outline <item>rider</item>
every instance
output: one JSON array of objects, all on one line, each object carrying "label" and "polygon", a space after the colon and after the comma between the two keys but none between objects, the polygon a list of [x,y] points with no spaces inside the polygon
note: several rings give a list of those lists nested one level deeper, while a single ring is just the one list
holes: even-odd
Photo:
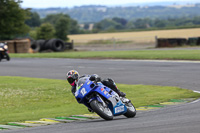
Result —
[{"label": "rider", "polygon": [[72,87],[71,90],[73,94],[74,95],[75,95],[76,89],[76,85],[79,79],[83,77],[90,77],[88,78],[92,81],[98,81],[96,82],[102,81],[100,82],[104,85],[115,91],[119,96],[124,97],[126,96],[126,94],[120,91],[115,84],[115,83],[112,79],[108,78],[101,81],[101,80],[101,78],[96,74],[90,75],[86,75],[80,76],[78,72],[75,70],[70,70],[66,75],[66,77],[69,83]]}]

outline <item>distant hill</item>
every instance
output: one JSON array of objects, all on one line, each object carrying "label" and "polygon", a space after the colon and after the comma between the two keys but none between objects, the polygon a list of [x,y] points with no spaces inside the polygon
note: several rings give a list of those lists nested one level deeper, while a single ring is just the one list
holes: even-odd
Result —
[{"label": "distant hill", "polygon": [[127,6],[131,4],[120,6],[112,7],[97,5],[92,5],[84,6],[69,8],[56,8],[36,9],[32,9],[33,12],[37,12],[42,18],[49,14],[53,14],[62,13],[70,15],[70,17],[76,20],[80,23],[94,22],[98,22],[106,18],[111,18],[116,17],[123,18],[129,20],[141,18],[158,18],[165,19],[171,17],[169,18],[185,17],[189,17],[200,16],[200,4],[174,4],[160,3],[159,7],[155,5],[145,6],[146,5],[138,6]]},{"label": "distant hill", "polygon": [[135,3],[130,3],[122,5],[119,6],[162,6],[177,5],[189,5],[187,4],[191,5],[189,4],[194,4],[198,3],[198,0],[182,1],[184,0],[173,1],[169,1],[165,0],[167,1],[157,2],[141,2],[143,3],[139,2]]}]

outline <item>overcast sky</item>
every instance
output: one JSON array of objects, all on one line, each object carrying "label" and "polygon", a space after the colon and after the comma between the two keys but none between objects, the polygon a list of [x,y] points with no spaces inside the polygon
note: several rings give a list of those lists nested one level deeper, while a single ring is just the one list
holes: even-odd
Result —
[{"label": "overcast sky", "polygon": [[[107,6],[116,5],[123,5],[125,4],[143,2],[141,3],[148,2],[160,2],[169,1],[176,2],[176,0],[23,0],[22,7],[39,8],[56,7],[70,7],[86,5],[109,5]],[[180,1],[187,1],[189,2],[194,1],[198,2],[200,0],[177,0]]]}]

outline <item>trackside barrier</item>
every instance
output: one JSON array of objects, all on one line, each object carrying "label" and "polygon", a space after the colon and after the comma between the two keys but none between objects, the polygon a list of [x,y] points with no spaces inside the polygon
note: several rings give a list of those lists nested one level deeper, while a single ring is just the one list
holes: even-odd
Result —
[{"label": "trackside barrier", "polygon": [[60,39],[57,39],[53,38],[55,39],[46,40],[42,39],[33,41],[31,45],[31,49],[32,48],[34,52],[39,52],[51,50],[50,51],[58,52],[63,51],[67,49],[73,49],[73,41],[71,42],[64,42],[64,41]]},{"label": "trackside barrier", "polygon": [[196,37],[184,38],[157,38],[156,36],[156,43],[157,43],[156,47],[174,47],[186,45],[195,46],[200,45],[200,37]]},{"label": "trackside barrier", "polygon": [[17,39],[15,40],[10,40],[0,41],[1,42],[7,42],[8,48],[9,53],[29,53],[31,44],[31,41],[28,39]]}]

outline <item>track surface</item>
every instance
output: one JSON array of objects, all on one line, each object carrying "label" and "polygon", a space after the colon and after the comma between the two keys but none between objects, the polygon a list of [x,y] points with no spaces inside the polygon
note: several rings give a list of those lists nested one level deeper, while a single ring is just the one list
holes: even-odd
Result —
[{"label": "track surface", "polygon": [[[20,76],[44,78],[59,79],[65,79],[65,73],[72,69],[76,69],[82,74],[91,74],[95,73],[99,74],[102,78],[111,77],[118,83],[133,84],[164,85],[162,86],[178,86],[184,88],[200,91],[200,62],[177,62],[169,61],[165,62],[161,61],[131,61],[109,60],[91,60],[69,59],[13,59],[9,62],[6,61],[0,62],[0,76]],[[69,123],[31,128],[27,128],[13,131],[11,130],[0,131],[0,132],[31,133],[88,133],[92,132],[99,133],[103,132],[120,133],[133,133],[131,132],[140,133],[173,133],[171,132],[180,133],[199,133],[200,129],[200,101],[198,101],[181,105],[171,106],[153,111],[143,112],[139,112],[134,119],[128,119],[124,117],[117,117],[112,121],[105,121],[101,119],[89,121]]]}]

